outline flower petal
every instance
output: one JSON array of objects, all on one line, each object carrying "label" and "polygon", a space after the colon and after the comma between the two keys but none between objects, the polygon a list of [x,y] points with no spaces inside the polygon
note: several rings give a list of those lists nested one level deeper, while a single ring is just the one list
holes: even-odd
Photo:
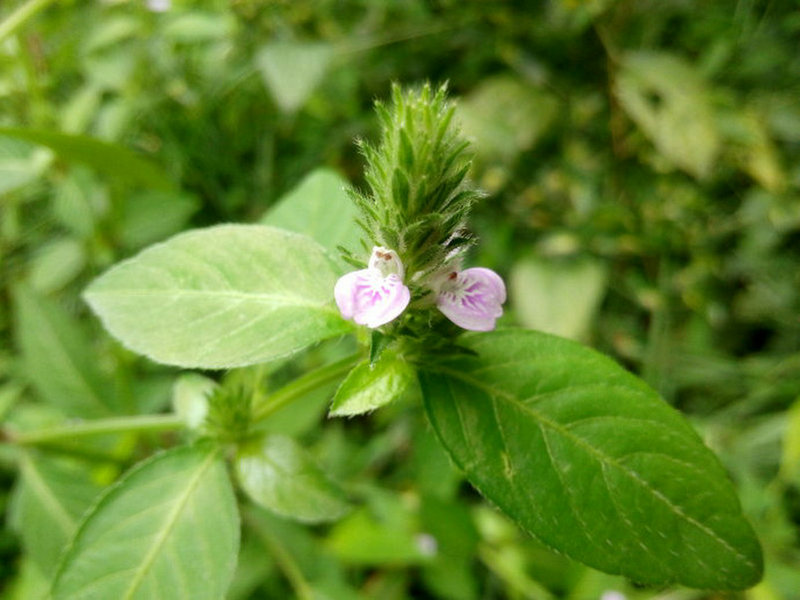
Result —
[{"label": "flower petal", "polygon": [[503,313],[501,305],[506,299],[506,289],[503,280],[492,270],[480,267],[475,267],[453,274],[440,288],[437,298],[437,305],[441,312],[455,324],[465,329],[476,331],[489,331],[495,328],[496,321]]},{"label": "flower petal", "polygon": [[346,274],[337,281],[334,291],[334,295],[341,314],[344,318],[353,320],[357,323],[372,328],[378,327],[391,321],[401,314],[410,301],[410,292],[397,274],[391,274],[385,277],[376,269],[366,269]]}]

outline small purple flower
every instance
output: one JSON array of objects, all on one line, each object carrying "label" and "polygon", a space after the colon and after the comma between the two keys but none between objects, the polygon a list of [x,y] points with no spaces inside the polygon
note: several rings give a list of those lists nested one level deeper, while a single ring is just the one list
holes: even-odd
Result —
[{"label": "small purple flower", "polygon": [[490,331],[494,329],[496,320],[503,314],[502,305],[506,299],[506,289],[503,280],[493,271],[487,268],[475,267],[458,272],[454,271],[441,277],[437,283],[437,307],[451,321],[462,328],[475,331]]},{"label": "small purple flower", "polygon": [[334,289],[335,300],[343,317],[371,328],[376,328],[393,320],[404,311],[410,300],[410,290],[403,284],[404,268],[396,252],[382,247],[374,247],[367,269],[347,273],[338,280]]}]

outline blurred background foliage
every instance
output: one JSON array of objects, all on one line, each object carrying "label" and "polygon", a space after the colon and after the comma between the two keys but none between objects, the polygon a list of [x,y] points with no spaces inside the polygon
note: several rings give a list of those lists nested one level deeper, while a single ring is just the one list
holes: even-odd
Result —
[{"label": "blurred background foliage", "polygon": [[[86,283],[109,265],[183,229],[223,222],[253,222],[300,184],[320,205],[320,222],[308,224],[310,233],[326,236],[324,198],[342,193],[340,176],[360,187],[363,165],[353,139],[375,137],[374,99],[387,97],[391,83],[449,82],[463,130],[476,144],[473,177],[488,193],[472,220],[481,241],[474,262],[494,268],[508,279],[511,299],[503,321],[579,339],[617,358],[687,414],[727,467],[766,549],[766,579],[752,591],[727,595],[677,589],[647,590],[557,557],[519,531],[464,484],[437,445],[412,398],[363,419],[322,422],[328,397],[313,397],[275,419],[274,428],[294,435],[360,500],[360,508],[332,526],[305,527],[254,508],[246,513],[243,552],[230,598],[440,598],[444,599],[535,598],[697,598],[800,599],[800,12],[791,0],[556,0],[525,2],[346,0],[38,1],[0,5],[0,133],[0,414],[6,426],[23,429],[75,418],[155,412],[166,408],[178,372],[133,356],[104,334],[79,297]],[[45,451],[24,456],[0,445],[0,509],[10,515],[0,536],[0,598],[38,598],[60,546],[47,542],[56,498],[62,536],[68,536],[92,496],[75,481],[102,487],[133,462],[170,438],[112,437],[98,445],[57,448],[73,457],[68,463]],[[226,374],[260,393],[338,351],[325,345],[290,363]],[[39,13],[10,27],[15,10],[33,5]],[[285,205],[269,222],[292,221]]]}]

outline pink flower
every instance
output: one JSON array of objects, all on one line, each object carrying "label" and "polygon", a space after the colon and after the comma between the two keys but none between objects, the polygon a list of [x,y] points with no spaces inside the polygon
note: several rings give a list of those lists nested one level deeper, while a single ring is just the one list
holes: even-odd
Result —
[{"label": "pink flower", "polygon": [[503,280],[493,270],[477,267],[458,272],[454,271],[439,278],[436,286],[437,294],[437,307],[451,321],[462,328],[475,331],[490,331],[494,329],[496,320],[503,314],[502,305],[506,299],[506,289]]},{"label": "pink flower", "polygon": [[335,285],[334,294],[338,308],[345,319],[351,319],[358,324],[372,328],[376,328],[393,320],[404,311],[410,300],[410,290],[403,284],[404,268],[396,252],[382,247],[374,247],[367,269],[351,272],[341,277]]}]

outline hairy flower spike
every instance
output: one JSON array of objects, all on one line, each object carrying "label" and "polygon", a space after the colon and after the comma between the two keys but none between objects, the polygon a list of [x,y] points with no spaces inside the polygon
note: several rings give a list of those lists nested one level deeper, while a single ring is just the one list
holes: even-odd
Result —
[{"label": "hairy flower spike", "polygon": [[467,269],[460,272],[453,271],[439,278],[435,285],[437,293],[436,302],[439,309],[448,319],[462,328],[475,331],[490,331],[494,329],[496,321],[503,313],[502,306],[506,299],[506,290],[504,282],[497,273],[487,268],[477,267]]},{"label": "hairy flower spike", "polygon": [[374,247],[367,269],[347,273],[338,280],[334,289],[334,296],[338,307],[343,317],[371,328],[377,328],[395,319],[404,311],[410,300],[410,290],[403,284],[404,267],[395,251],[381,247]]},{"label": "hairy flower spike", "polygon": [[446,100],[446,87],[435,88],[425,85],[416,90],[404,91],[394,85],[391,105],[376,104],[382,132],[379,143],[374,146],[361,142],[361,148],[367,163],[365,177],[370,187],[368,195],[354,194],[354,199],[361,212],[360,222],[369,242],[395,248],[403,258],[406,271],[410,280],[432,273],[472,244],[472,237],[465,234],[464,227],[471,207],[481,194],[465,181],[471,158],[467,150],[469,144],[461,138],[453,121],[454,107]]}]

